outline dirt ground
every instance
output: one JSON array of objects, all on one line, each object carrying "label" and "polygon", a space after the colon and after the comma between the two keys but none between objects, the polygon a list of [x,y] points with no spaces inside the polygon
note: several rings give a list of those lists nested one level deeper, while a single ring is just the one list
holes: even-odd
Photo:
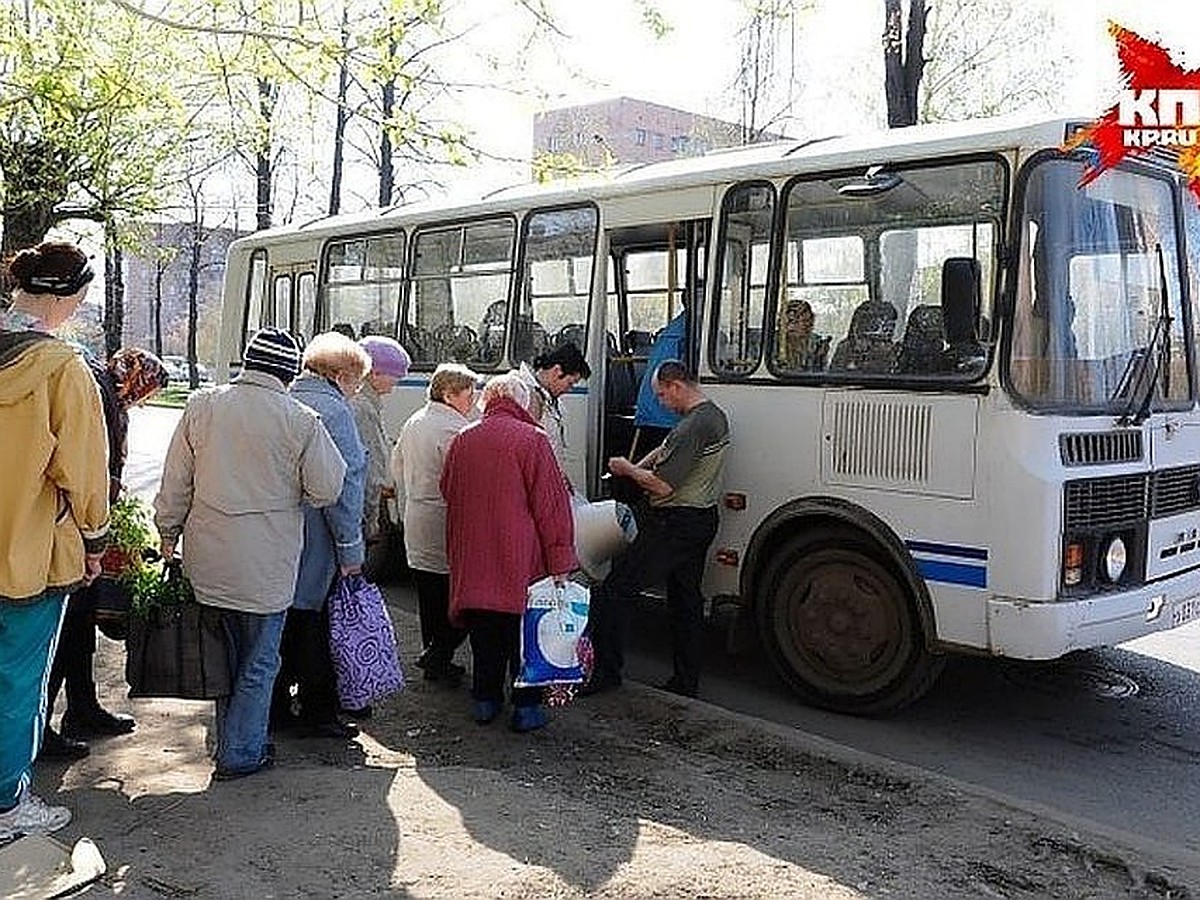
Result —
[{"label": "dirt ground", "polygon": [[[241,781],[211,784],[206,743],[211,704],[176,701],[128,701],[123,691],[121,646],[103,640],[103,699],[110,708],[132,712],[140,724],[134,735],[94,743],[92,756],[68,767],[42,764],[37,777],[41,793],[73,808],[76,820],[59,836],[68,841],[86,834],[98,843],[110,870],[90,896],[132,898],[444,897],[449,898],[1087,898],[1200,897],[1200,873],[1156,862],[1153,853],[1071,828],[931,776],[861,757],[796,733],[637,685],[556,711],[551,726],[533,735],[514,735],[500,719],[485,728],[471,722],[467,689],[443,689],[417,680],[380,706],[354,743],[279,736],[276,769]],[[403,649],[416,647],[414,616],[392,608]]]}]

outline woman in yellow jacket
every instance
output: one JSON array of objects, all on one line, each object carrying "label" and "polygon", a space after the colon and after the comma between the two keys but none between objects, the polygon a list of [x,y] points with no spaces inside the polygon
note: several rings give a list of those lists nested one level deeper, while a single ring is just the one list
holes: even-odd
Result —
[{"label": "woman in yellow jacket", "polygon": [[29,791],[32,766],[43,730],[46,680],[69,592],[97,576],[108,529],[107,439],[99,395],[89,370],[74,349],[49,334],[75,313],[94,275],[86,256],[73,244],[48,242],[19,252],[9,265],[9,284],[14,285],[11,309],[0,313],[0,437],[0,593],[0,841],[23,834],[55,831],[71,821],[67,808],[49,806]]}]

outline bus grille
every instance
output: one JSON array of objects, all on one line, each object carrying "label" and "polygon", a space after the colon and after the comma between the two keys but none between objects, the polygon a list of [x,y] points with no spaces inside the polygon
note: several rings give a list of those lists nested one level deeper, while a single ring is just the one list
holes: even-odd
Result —
[{"label": "bus grille", "polygon": [[890,404],[873,400],[842,402],[832,408],[833,472],[837,475],[921,484],[927,482],[930,474],[930,439],[932,423],[932,410],[928,404]]},{"label": "bus grille", "polygon": [[1134,474],[1066,482],[1064,486],[1065,495],[1065,525],[1068,530],[1084,529],[1136,521],[1146,518],[1148,480],[1146,474]]},{"label": "bus grille", "polygon": [[1161,518],[1194,509],[1200,508],[1200,465],[1194,465],[1159,472],[1155,474],[1152,495],[1153,501],[1151,514],[1153,518]]},{"label": "bus grille", "polygon": [[1060,435],[1059,440],[1061,461],[1066,466],[1080,466],[1134,462],[1141,461],[1143,453],[1142,432],[1131,431],[1069,433]]}]

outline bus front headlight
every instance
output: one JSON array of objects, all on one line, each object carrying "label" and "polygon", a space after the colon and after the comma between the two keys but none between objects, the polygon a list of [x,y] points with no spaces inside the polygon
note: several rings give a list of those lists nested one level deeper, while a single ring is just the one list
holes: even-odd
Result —
[{"label": "bus front headlight", "polygon": [[1105,572],[1109,580],[1114,583],[1118,581],[1124,572],[1127,564],[1127,549],[1125,543],[1121,537],[1117,536],[1111,539],[1108,543],[1103,557]]}]

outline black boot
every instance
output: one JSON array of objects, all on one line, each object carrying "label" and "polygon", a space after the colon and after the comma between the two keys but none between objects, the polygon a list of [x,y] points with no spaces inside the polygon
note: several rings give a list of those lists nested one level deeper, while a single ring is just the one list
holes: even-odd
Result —
[{"label": "black boot", "polygon": [[69,706],[62,718],[62,728],[63,736],[69,738],[82,738],[112,736],[126,734],[134,730],[136,724],[134,719],[128,715],[111,713],[96,705],[82,713],[76,712]]}]

